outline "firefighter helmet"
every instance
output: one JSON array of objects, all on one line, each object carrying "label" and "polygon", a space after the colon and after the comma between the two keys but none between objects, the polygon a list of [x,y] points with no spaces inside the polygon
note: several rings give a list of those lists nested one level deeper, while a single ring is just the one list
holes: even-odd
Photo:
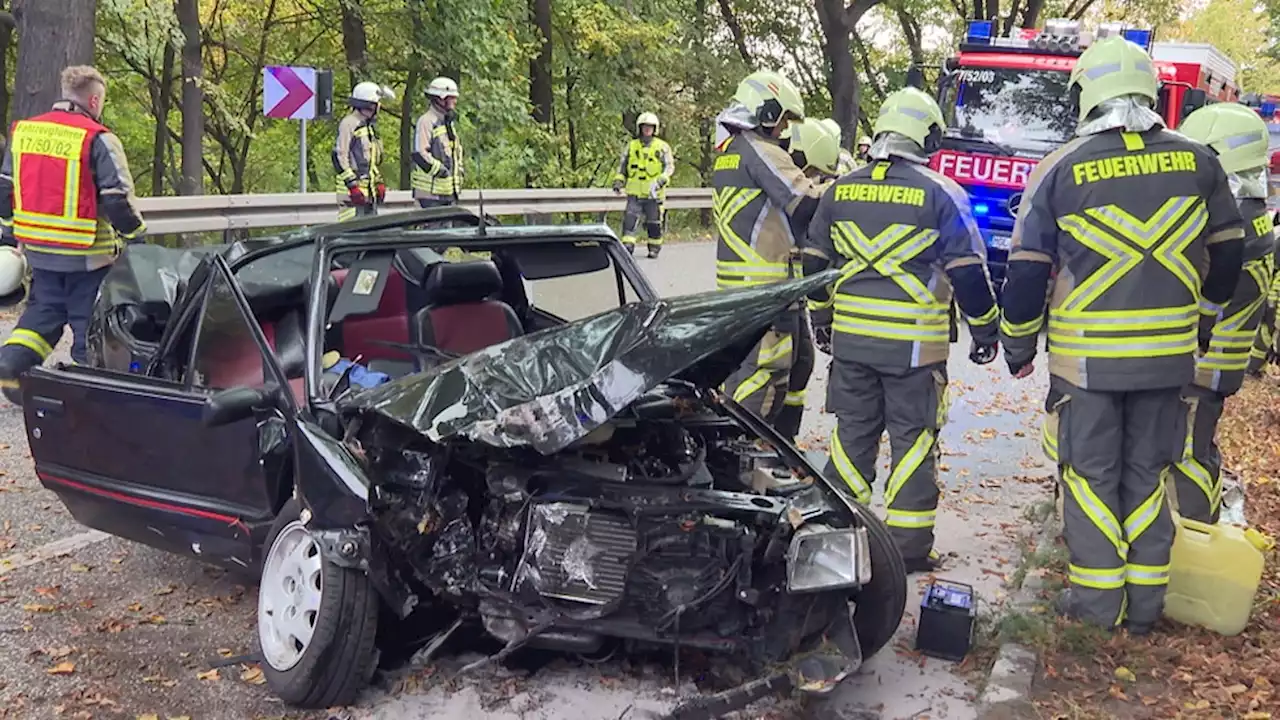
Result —
[{"label": "firefighter helmet", "polygon": [[804,120],[804,103],[797,88],[788,80],[780,74],[770,71],[757,71],[749,75],[740,82],[735,93],[734,98],[749,110],[762,127],[774,127],[788,114],[797,120]]},{"label": "firefighter helmet", "polygon": [[842,134],[840,127],[833,118],[825,118],[819,121],[824,129],[839,140]]},{"label": "firefighter helmet", "polygon": [[1204,143],[1214,150],[1224,170],[1228,173],[1233,173],[1265,167],[1269,164],[1269,132],[1266,124],[1257,113],[1245,106],[1235,103],[1218,103],[1200,108],[1189,115],[1179,128],[1179,132],[1194,140]]},{"label": "firefighter helmet", "polygon": [[803,154],[804,167],[802,169],[814,168],[828,175],[839,175],[837,170],[840,148],[838,140],[822,123],[812,120],[806,120],[799,123],[791,123],[790,149],[793,154]]},{"label": "firefighter helmet", "polygon": [[1095,43],[1080,56],[1071,73],[1069,83],[1072,93],[1078,97],[1079,113],[1078,117],[1081,122],[1102,103],[1110,99],[1132,95],[1142,96],[1154,103],[1158,96],[1158,81],[1152,60],[1143,48],[1121,36],[1112,36]]},{"label": "firefighter helmet", "polygon": [[872,143],[872,139],[867,136],[862,136],[858,142],[858,146],[865,146],[869,147]]},{"label": "firefighter helmet", "polygon": [[654,129],[653,131],[656,136],[660,126],[658,117],[655,113],[649,112],[642,112],[639,116],[636,122],[636,129],[637,135],[641,130],[641,126],[646,125],[651,125]]},{"label": "firefighter helmet", "polygon": [[459,97],[458,87],[455,81],[447,77],[441,76],[433,79],[426,88],[425,93],[428,97],[438,98],[442,100],[449,97]]},{"label": "firefighter helmet", "polygon": [[0,249],[0,307],[7,307],[19,304],[26,297],[26,286],[27,264],[25,257],[18,249],[12,246],[2,245]]},{"label": "firefighter helmet", "polygon": [[873,127],[873,133],[877,136],[884,132],[895,132],[912,140],[928,152],[936,150],[941,140],[942,129],[945,125],[945,119],[939,106],[928,94],[916,88],[907,87],[890,94],[882,103],[879,114]]},{"label": "firefighter helmet", "polygon": [[383,99],[394,99],[394,94],[390,89],[369,81],[359,82],[354,86],[349,97],[348,105],[360,109],[377,109]]}]

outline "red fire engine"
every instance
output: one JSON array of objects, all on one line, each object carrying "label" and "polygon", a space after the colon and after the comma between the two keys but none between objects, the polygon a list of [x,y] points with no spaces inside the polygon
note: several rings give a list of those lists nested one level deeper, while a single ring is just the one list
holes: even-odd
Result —
[{"label": "red fire engine", "polygon": [[1078,56],[1094,41],[1118,34],[1150,51],[1161,83],[1158,110],[1170,128],[1176,128],[1185,115],[1208,102],[1236,100],[1235,66],[1211,45],[1152,42],[1152,30],[1122,27],[1119,23],[1103,24],[1094,33],[1082,32],[1078,21],[1048,20],[1044,29],[1015,29],[1006,37],[993,37],[993,21],[972,21],[958,54],[947,61],[939,85],[939,101],[948,122],[941,150],[933,156],[930,166],[965,186],[970,195],[974,216],[986,239],[993,280],[1001,282],[1014,219],[1027,178],[1040,159],[1073,137],[1078,114],[1068,88],[1068,78]]}]

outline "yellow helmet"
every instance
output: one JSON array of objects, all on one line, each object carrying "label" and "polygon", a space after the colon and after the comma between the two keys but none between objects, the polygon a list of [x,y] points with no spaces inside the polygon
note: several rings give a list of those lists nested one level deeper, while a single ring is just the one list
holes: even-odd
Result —
[{"label": "yellow helmet", "polygon": [[883,132],[896,132],[914,141],[928,152],[932,152],[941,140],[941,133],[946,121],[936,101],[926,93],[914,87],[906,87],[891,94],[882,102],[878,116],[873,128],[873,134],[878,136]]},{"label": "yellow helmet", "polygon": [[791,123],[790,148],[793,154],[803,153],[803,157],[798,159],[804,162],[802,169],[814,168],[828,175],[838,175],[838,167],[840,148],[838,139],[820,122],[812,120],[806,120],[799,123]]},{"label": "yellow helmet", "polygon": [[780,74],[770,71],[758,71],[749,75],[740,82],[735,93],[734,98],[749,110],[763,127],[774,127],[788,114],[797,120],[803,120],[805,115],[803,100],[797,88],[788,80]]},{"label": "yellow helmet", "polygon": [[841,129],[834,119],[830,118],[825,118],[819,121],[827,131],[839,140],[842,134]]},{"label": "yellow helmet", "polygon": [[1217,103],[1200,108],[1189,115],[1179,128],[1179,132],[1194,140],[1205,144],[1214,150],[1225,172],[1234,173],[1268,166],[1270,160],[1268,127],[1260,116],[1248,107],[1235,103]]},{"label": "yellow helmet", "polygon": [[1069,86],[1073,93],[1078,93],[1079,115],[1080,122],[1087,118],[1091,111],[1107,100],[1128,95],[1137,95],[1145,97],[1155,103],[1158,96],[1158,81],[1153,62],[1145,50],[1136,44],[1120,36],[1111,36],[1092,45],[1079,57],[1070,75]]}]

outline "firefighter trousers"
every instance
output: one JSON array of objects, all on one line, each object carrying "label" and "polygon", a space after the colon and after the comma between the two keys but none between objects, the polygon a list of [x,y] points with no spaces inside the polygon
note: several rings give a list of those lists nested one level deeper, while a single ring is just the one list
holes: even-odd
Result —
[{"label": "firefighter trousers", "polygon": [[634,246],[637,240],[636,234],[641,217],[644,218],[649,246],[661,246],[663,242],[662,232],[663,210],[662,201],[652,198],[628,195],[624,212],[622,226],[622,236],[621,240],[625,245]]},{"label": "firefighter trousers", "polygon": [[1187,414],[1178,388],[1123,392],[1087,391],[1053,376],[1046,409],[1057,417],[1056,448],[1061,475],[1064,533],[1070,556],[1068,571],[1069,590],[1063,608],[1068,615],[1108,629],[1127,619],[1134,626],[1151,626],[1162,613],[1174,527],[1166,495],[1169,467],[1180,459]]},{"label": "firefighter trousers", "polygon": [[1274,353],[1275,343],[1274,310],[1269,308],[1258,328],[1252,345],[1246,370],[1248,374],[1255,375],[1259,374],[1264,366]]},{"label": "firefighter trousers", "polygon": [[870,504],[881,437],[886,428],[889,434],[892,468],[884,490],[887,525],[905,560],[909,562],[927,560],[933,548],[937,506],[940,493],[938,482],[938,435],[947,417],[947,373],[945,363],[916,368],[890,370],[836,358],[832,364],[828,384],[827,409],[836,415],[837,423],[831,439],[830,458],[824,474],[843,483],[861,504]]},{"label": "firefighter trousers", "polygon": [[30,291],[25,309],[13,331],[0,347],[0,377],[7,379],[16,378],[31,368],[44,362],[61,339],[65,326],[70,326],[73,334],[71,356],[74,362],[81,364],[86,362],[86,333],[99,288],[110,266],[91,271],[67,272],[32,269]]},{"label": "firefighter trousers", "polygon": [[774,426],[787,440],[794,442],[799,434],[807,397],[807,387],[815,365],[815,347],[809,314],[807,308],[799,311],[799,328],[794,340],[796,351],[794,363],[789,375],[787,390],[782,409]]},{"label": "firefighter trousers", "polygon": [[724,391],[740,404],[757,414],[769,424],[776,426],[783,407],[792,371],[796,364],[796,347],[800,322],[799,309],[791,309],[781,314],[753,349],[747,360],[725,382]]},{"label": "firefighter trousers", "polygon": [[1222,497],[1221,471],[1222,467],[1221,455],[1215,439],[1217,426],[1223,412],[1226,395],[1193,384],[1183,390],[1183,400],[1187,407],[1186,431],[1180,460],[1172,467],[1177,511],[1181,516],[1210,524],[1218,522]]}]

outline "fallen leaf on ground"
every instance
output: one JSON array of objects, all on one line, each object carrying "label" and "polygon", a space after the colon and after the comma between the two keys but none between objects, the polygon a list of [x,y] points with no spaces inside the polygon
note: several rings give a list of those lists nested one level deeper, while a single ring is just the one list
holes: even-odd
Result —
[{"label": "fallen leaf on ground", "polygon": [[54,605],[34,603],[23,604],[22,609],[28,612],[37,613],[50,613],[56,611],[58,608]]},{"label": "fallen leaf on ground", "polygon": [[1115,668],[1113,675],[1116,679],[1131,683],[1136,682],[1137,679],[1135,675],[1129,668],[1122,666]]},{"label": "fallen leaf on ground", "polygon": [[53,675],[59,675],[72,674],[75,670],[76,666],[74,662],[64,661],[50,668],[46,669],[46,673]]},{"label": "fallen leaf on ground", "polygon": [[171,584],[164,587],[155,590],[153,594],[159,596],[168,595],[172,593],[176,590],[176,585]]},{"label": "fallen leaf on ground", "polygon": [[132,612],[140,612],[143,608],[142,604],[134,602],[128,606],[127,605],[127,609]]},{"label": "fallen leaf on ground", "polygon": [[220,679],[219,669],[215,668],[207,671],[197,673],[197,678],[200,680],[204,680],[215,681]]},{"label": "fallen leaf on ground", "polygon": [[255,665],[247,668],[243,670],[240,676],[241,680],[249,684],[260,685],[266,682],[261,668]]},{"label": "fallen leaf on ground", "polygon": [[74,563],[70,565],[70,570],[74,572],[87,572],[91,570],[91,566],[81,563]]}]

